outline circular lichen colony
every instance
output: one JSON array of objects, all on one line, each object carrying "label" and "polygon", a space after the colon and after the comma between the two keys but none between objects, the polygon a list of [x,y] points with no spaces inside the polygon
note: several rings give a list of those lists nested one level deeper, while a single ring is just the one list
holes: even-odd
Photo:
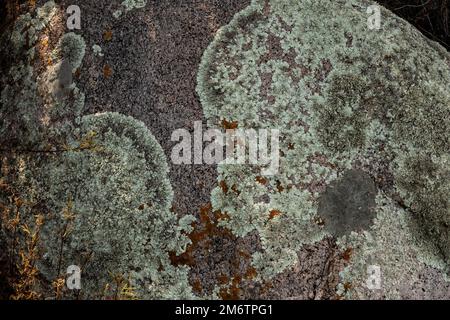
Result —
[{"label": "circular lichen colony", "polygon": [[[319,200],[333,180],[342,178],[348,170],[360,170],[376,187],[366,205],[373,203],[375,212],[362,229],[347,226],[346,234],[353,230],[365,241],[379,244],[371,252],[371,261],[387,268],[413,261],[418,271],[426,263],[442,267],[443,258],[449,263],[449,234],[448,179],[442,179],[448,171],[446,152],[449,147],[450,117],[450,56],[442,47],[426,39],[410,25],[390,12],[381,8],[382,23],[380,30],[369,30],[367,7],[373,4],[368,1],[254,0],[251,5],[235,16],[231,23],[221,29],[204,54],[198,77],[198,91],[209,126],[215,127],[232,122],[240,128],[280,129],[280,168],[277,175],[261,178],[257,167],[219,165],[220,180],[239,191],[234,193],[228,192],[219,187],[213,191],[212,202],[215,209],[226,212],[228,218],[221,223],[241,237],[256,229],[261,237],[264,251],[255,253],[253,262],[262,278],[271,277],[297,262],[296,252],[303,244],[316,241],[326,234],[325,229],[338,236],[344,233],[333,231],[317,214]],[[366,275],[367,255],[357,254],[349,267],[346,274]],[[395,219],[399,230],[395,231],[376,222],[385,219]],[[399,244],[420,248],[410,256],[403,255]],[[382,250],[388,236],[395,245],[389,250]],[[397,283],[384,287],[395,297]],[[342,246],[351,245],[350,236],[342,239]],[[351,286],[355,292],[364,283],[360,282]],[[420,228],[413,227],[418,220],[423,224]],[[419,161],[427,161],[422,166],[413,166]],[[418,275],[408,273],[409,281]],[[378,200],[375,207],[373,198],[375,193]],[[395,241],[395,236],[402,237],[402,241]],[[335,220],[328,225],[340,225]]]},{"label": "circular lichen colony", "polygon": [[164,154],[160,146],[145,126],[133,118],[114,113],[84,116],[79,133],[79,142],[65,147],[66,151],[60,154],[50,155],[28,164],[26,173],[28,183],[45,208],[44,222],[40,231],[40,241],[43,252],[37,268],[49,282],[58,278],[68,265],[83,266],[83,285],[81,293],[86,298],[103,298],[105,285],[112,284],[118,274],[128,280],[139,298],[171,298],[192,297],[187,281],[187,269],[173,267],[170,263],[168,251],[182,253],[189,241],[180,231],[190,231],[191,217],[185,217],[179,224],[175,215],[171,212],[172,190],[167,177],[168,170]]},{"label": "circular lichen colony", "polygon": [[[80,134],[87,150],[79,150],[80,146],[73,146],[72,150],[56,157],[46,164],[45,193],[48,197],[47,202],[56,213],[64,213],[67,208],[67,201],[71,202],[73,218],[70,234],[64,245],[62,256],[65,264],[85,265],[84,276],[86,283],[86,290],[91,294],[100,289],[107,283],[111,273],[128,275],[139,290],[142,298],[160,298],[170,296],[176,290],[180,290],[180,296],[189,297],[188,288],[180,288],[181,283],[174,280],[184,272],[171,266],[168,259],[168,251],[182,252],[188,241],[186,237],[180,235],[176,216],[169,211],[172,200],[172,190],[166,175],[168,170],[164,154],[160,146],[142,123],[132,118],[112,113],[87,116],[83,118]],[[55,277],[58,263],[59,242],[53,231],[65,226],[65,215],[57,214],[55,220],[45,225],[44,234],[48,237],[42,239],[47,243],[44,263],[48,265],[46,276],[50,279]],[[87,264],[82,260],[91,257]],[[152,287],[158,290],[152,293]]]}]

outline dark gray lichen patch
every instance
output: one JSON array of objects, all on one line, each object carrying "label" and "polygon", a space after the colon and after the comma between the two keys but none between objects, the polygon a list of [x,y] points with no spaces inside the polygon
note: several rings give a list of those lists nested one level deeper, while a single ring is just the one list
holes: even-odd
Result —
[{"label": "dark gray lichen patch", "polygon": [[325,228],[332,234],[336,236],[342,236],[361,229],[369,229],[375,216],[375,205],[376,187],[371,177],[363,171],[359,170],[347,170],[340,179],[334,181],[329,185],[324,193],[320,196],[319,201],[318,213],[323,219],[325,223]]}]

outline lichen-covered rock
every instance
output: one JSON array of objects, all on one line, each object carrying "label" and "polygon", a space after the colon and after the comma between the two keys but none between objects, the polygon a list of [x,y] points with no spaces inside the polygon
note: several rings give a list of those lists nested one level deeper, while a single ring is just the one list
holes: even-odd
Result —
[{"label": "lichen-covered rock", "polygon": [[57,11],[54,1],[49,1],[43,6],[39,8],[33,16],[29,13],[21,16],[16,20],[11,32],[5,32],[1,37],[1,44],[0,53],[2,57],[6,62],[7,71],[1,75],[0,80],[2,87],[0,99],[0,141],[3,147],[17,147],[18,145],[27,146],[37,143],[42,137],[42,109],[38,108],[40,99],[37,93],[37,86],[33,72],[32,62],[36,54],[36,47],[39,32],[48,24]]},{"label": "lichen-covered rock", "polygon": [[182,253],[189,241],[180,231],[190,232],[191,217],[186,217],[178,224],[176,216],[169,210],[173,196],[171,187],[166,175],[168,170],[162,149],[148,130],[142,123],[129,117],[114,113],[84,116],[79,131],[81,144],[67,146],[67,151],[42,157],[28,163],[26,176],[32,190],[37,190],[35,201],[45,206],[47,214],[40,235],[43,254],[38,267],[43,276],[50,281],[55,280],[68,265],[83,266],[82,295],[87,298],[97,298],[102,296],[105,285],[113,281],[112,275],[120,274],[128,277],[140,298],[188,298],[192,296],[187,280],[187,270],[170,266],[168,251]]},{"label": "lichen-covered rock", "polygon": [[11,32],[5,32],[2,36],[2,43],[6,43],[2,50],[2,55],[9,59],[7,66],[10,70],[1,76],[0,82],[4,85],[1,90],[0,127],[0,140],[4,146],[13,149],[40,148],[49,140],[61,142],[61,140],[68,139],[74,124],[79,122],[84,102],[84,95],[72,81],[72,72],[80,66],[85,52],[85,45],[82,37],[73,33],[64,34],[54,49],[49,54],[48,61],[44,62],[45,69],[37,74],[34,69],[37,63],[43,57],[38,55],[40,41],[45,41],[40,37],[44,27],[49,27],[50,22],[58,15],[59,8],[53,1],[49,1],[32,14],[28,13],[19,17],[15,22]]},{"label": "lichen-covered rock", "polygon": [[81,36],[71,32],[64,35],[60,40],[60,46],[63,60],[68,61],[74,71],[76,69],[80,66],[85,53],[86,46],[84,40]]},{"label": "lichen-covered rock", "polygon": [[[414,285],[421,284],[421,276],[427,272],[427,266],[421,261],[427,261],[428,265],[438,269],[444,268],[441,261],[435,257],[436,247],[425,239],[410,213],[401,208],[391,200],[380,194],[376,200],[376,209],[377,215],[372,226],[364,232],[354,232],[339,239],[339,244],[343,250],[351,250],[351,259],[347,267],[340,273],[341,281],[337,289],[339,295],[345,298],[358,299],[384,299],[415,298],[411,294],[411,289]],[[379,279],[372,277],[371,267],[380,267]],[[438,275],[433,281],[439,281]],[[441,285],[443,289],[446,285]]]},{"label": "lichen-covered rock", "polygon": [[[374,3],[362,0],[304,0],[300,1],[278,0],[254,0],[251,5],[236,15],[232,21],[221,29],[204,54],[198,76],[198,91],[209,126],[220,127],[225,121],[236,123],[239,128],[271,128],[280,130],[280,170],[277,175],[260,179],[257,168],[221,164],[219,168],[221,185],[234,186],[235,192],[219,187],[211,194],[214,209],[226,212],[229,218],[222,223],[240,237],[257,229],[265,251],[254,255],[254,263],[263,278],[269,278],[296,263],[296,252],[303,244],[316,241],[328,233],[334,236],[348,236],[353,231],[359,234],[376,234],[363,239],[375,239],[379,254],[367,260],[368,244],[358,246],[349,266],[377,264],[388,274],[387,281],[393,281],[384,287],[385,296],[398,296],[395,274],[408,259],[416,261],[410,275],[418,275],[424,262],[441,268],[450,265],[448,188],[446,152],[449,148],[450,129],[448,119],[450,115],[450,56],[441,46],[428,40],[409,24],[381,7],[381,30],[369,29],[367,8]],[[377,205],[374,213],[363,218],[376,217],[375,223],[355,223],[336,230],[334,226],[341,226],[346,222],[333,219],[359,219],[347,215],[360,214],[361,210],[350,210],[344,214],[326,214],[322,216],[317,211],[319,203],[332,181],[345,178],[353,170],[360,170],[372,180],[375,186],[367,200],[368,207],[375,196],[391,198],[392,204]],[[366,269],[354,267],[353,271],[362,277],[366,275]],[[413,253],[405,258],[404,246],[410,247]],[[395,224],[380,222],[386,219],[398,219]],[[428,239],[428,245],[416,239]],[[402,210],[404,216],[396,214],[396,210]],[[421,228],[412,227],[418,221]],[[404,224],[405,219],[414,223]],[[352,288],[365,284],[360,282]],[[404,281],[415,281],[412,277]]]},{"label": "lichen-covered rock", "polygon": [[[0,135],[4,142],[0,181],[2,209],[0,235],[2,247],[9,246],[11,263],[20,267],[26,255],[33,267],[34,280],[26,285],[27,295],[18,294],[17,297],[68,298],[97,298],[126,297],[170,299],[194,298],[188,279],[188,267],[174,267],[169,261],[169,253],[182,254],[190,240],[184,235],[191,231],[192,216],[185,216],[180,219],[171,211],[173,192],[167,176],[168,168],[163,150],[149,130],[141,121],[116,113],[83,115],[84,95],[72,80],[72,73],[82,64],[86,44],[81,36],[71,33],[63,35],[50,53],[50,59],[40,66],[37,73],[32,69],[36,64],[34,57],[41,34],[41,30],[61,9],[51,1],[37,10],[34,18],[29,14],[19,17],[12,31],[10,46],[20,54],[12,61],[10,70],[0,81],[6,85],[1,94],[0,119]],[[81,268],[81,291],[77,293],[57,285],[66,277],[67,266],[75,265]],[[23,271],[19,270],[13,288],[24,279]],[[123,279],[124,283],[119,284],[117,279]]]},{"label": "lichen-covered rock", "polygon": [[[147,3],[147,0],[125,0],[121,2],[121,6],[122,6],[124,11],[127,12],[128,12],[135,9],[139,9],[145,7]],[[123,13],[122,9],[117,9],[117,10],[113,12],[113,15],[116,19],[120,17]]]}]

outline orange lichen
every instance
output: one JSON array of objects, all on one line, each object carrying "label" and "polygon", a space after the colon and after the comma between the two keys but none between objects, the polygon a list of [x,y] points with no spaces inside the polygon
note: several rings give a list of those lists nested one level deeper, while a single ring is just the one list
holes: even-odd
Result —
[{"label": "orange lichen", "polygon": [[226,275],[220,274],[217,278],[219,284],[224,285],[228,283],[229,282],[229,278]]},{"label": "orange lichen", "polygon": [[267,185],[268,181],[266,178],[259,176],[258,176],[255,178],[257,182],[263,185]]},{"label": "orange lichen", "polygon": [[224,182],[223,180],[219,182],[219,185],[223,192],[223,193],[227,194],[228,192],[228,187],[225,181]]},{"label": "orange lichen", "polygon": [[195,293],[201,294],[201,293],[203,290],[203,288],[200,280],[198,279],[194,280],[194,281],[192,285],[192,287]]},{"label": "orange lichen", "polygon": [[227,215],[217,212],[213,213],[211,202],[201,207],[199,211],[199,222],[194,222],[193,227],[194,229],[188,236],[192,243],[187,248],[185,252],[178,256],[174,252],[168,253],[172,264],[176,266],[181,265],[187,265],[191,266],[195,264],[194,253],[194,249],[203,248],[207,250],[214,235],[230,236],[230,232],[226,229],[217,226],[218,220],[217,222],[216,216],[228,217]]},{"label": "orange lichen", "polygon": [[113,72],[112,68],[108,65],[105,65],[103,68],[103,74],[105,78],[107,78],[111,77]]},{"label": "orange lichen", "polygon": [[245,278],[249,280],[254,279],[256,277],[257,273],[256,269],[253,267],[249,267],[244,275]]},{"label": "orange lichen", "polygon": [[39,46],[44,50],[48,49],[49,43],[49,39],[47,35],[46,35],[42,37],[39,42]]},{"label": "orange lichen", "polygon": [[[214,211],[210,202],[199,208],[198,220],[193,223],[193,231],[188,236],[191,242],[184,253],[178,255],[174,252],[169,253],[171,263],[175,266],[184,265],[195,266],[197,257],[211,254],[211,247],[214,246],[214,239],[228,239],[236,242],[236,238],[229,230],[218,225],[219,221],[225,219],[229,219],[228,215],[220,211]],[[217,282],[221,287],[219,295],[222,299],[239,299],[241,291],[240,286],[243,279],[249,280],[256,277],[256,271],[250,264],[252,254],[244,250],[237,250],[231,262],[230,274],[228,275],[221,272],[216,272],[216,278]],[[196,292],[204,291],[198,276],[193,276],[190,282]],[[244,262],[250,266],[243,272],[241,267]]]},{"label": "orange lichen", "polygon": [[271,210],[269,214],[269,220],[271,220],[280,215],[281,215],[281,212],[278,210]]},{"label": "orange lichen", "polygon": [[224,119],[223,119],[221,124],[224,129],[237,129],[238,127],[238,122],[236,121],[232,121],[230,122]]},{"label": "orange lichen", "polygon": [[112,37],[113,34],[111,30],[108,30],[104,32],[103,35],[103,39],[106,41],[111,41]]},{"label": "orange lichen", "polygon": [[239,255],[245,258],[251,259],[249,258],[251,258],[251,254],[248,253],[248,252],[241,250],[239,250],[238,253]]},{"label": "orange lichen", "polygon": [[34,10],[36,6],[36,0],[28,0],[27,3],[28,1],[28,5],[31,10]]},{"label": "orange lichen", "polygon": [[347,248],[342,255],[342,257],[345,261],[349,261],[351,258],[353,253],[353,249],[351,248]]},{"label": "orange lichen", "polygon": [[226,213],[222,212],[219,210],[215,211],[214,214],[215,218],[219,221],[225,220],[229,220],[230,218],[230,216]]},{"label": "orange lichen", "polygon": [[78,79],[80,78],[81,74],[81,73],[80,69],[77,69],[74,74],[74,77]]},{"label": "orange lichen", "polygon": [[240,276],[235,276],[232,281],[230,287],[226,288],[221,288],[219,292],[219,295],[222,300],[238,300],[240,297],[241,290],[239,287],[239,285],[242,279]]}]

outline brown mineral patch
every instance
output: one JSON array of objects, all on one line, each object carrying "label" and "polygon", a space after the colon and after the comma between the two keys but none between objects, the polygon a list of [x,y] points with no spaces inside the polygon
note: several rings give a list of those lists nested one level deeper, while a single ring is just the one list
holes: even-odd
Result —
[{"label": "brown mineral patch", "polygon": [[333,67],[329,59],[323,59],[321,62],[322,66],[318,70],[317,68],[315,77],[319,82],[323,82],[327,77],[331,71]]},{"label": "brown mineral patch", "polygon": [[352,47],[353,45],[353,35],[349,32],[345,32],[345,38],[347,39],[346,44],[347,47]]},{"label": "brown mineral patch", "polygon": [[261,80],[260,95],[261,97],[266,99],[269,103],[269,104],[273,104],[275,101],[275,97],[269,95],[270,90],[272,82],[272,76],[274,76],[270,73],[262,73],[260,76]]},{"label": "brown mineral patch", "polygon": [[200,208],[198,221],[193,223],[194,230],[188,236],[192,242],[188,247],[185,253],[178,256],[174,253],[170,253],[170,258],[173,265],[187,265],[191,267],[190,276],[190,282],[197,290],[197,294],[210,294],[215,285],[221,285],[220,293],[221,299],[241,299],[241,293],[256,275],[256,271],[251,265],[251,261],[252,253],[260,249],[259,239],[256,235],[251,235],[244,238],[236,238],[229,230],[218,225],[219,221],[229,219],[226,213],[218,211],[213,211],[210,203],[208,203]]},{"label": "brown mineral patch", "polygon": [[269,213],[269,220],[271,220],[278,216],[280,216],[282,213],[278,210],[271,210]]}]

